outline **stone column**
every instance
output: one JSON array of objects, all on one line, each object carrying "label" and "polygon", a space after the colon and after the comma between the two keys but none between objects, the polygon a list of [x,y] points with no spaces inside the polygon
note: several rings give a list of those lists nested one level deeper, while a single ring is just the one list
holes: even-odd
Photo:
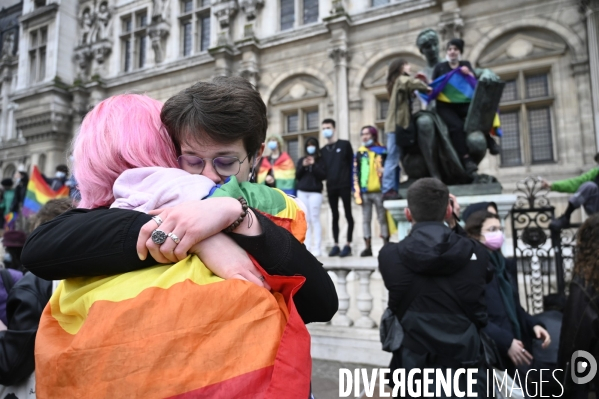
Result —
[{"label": "stone column", "polygon": [[210,54],[214,57],[215,62],[214,67],[214,77],[221,76],[231,76],[232,70],[234,52],[232,47],[228,45],[209,49]]},{"label": "stone column", "polygon": [[11,81],[12,79],[10,75],[8,67],[5,67],[0,76],[2,80],[2,84],[1,89],[0,96],[2,104],[2,112],[0,115],[0,139],[5,140],[9,138],[8,126],[9,102],[9,96]]},{"label": "stone column", "polygon": [[347,78],[348,58],[348,50],[344,47],[337,47],[329,50],[329,57],[333,59],[335,64],[335,81],[336,97],[335,101],[337,129],[338,135],[340,139],[349,140],[349,109],[348,86]]},{"label": "stone column", "polygon": [[591,80],[593,115],[596,143],[597,148],[599,148],[599,14],[599,6],[597,1],[592,1],[587,11],[586,17],[587,27],[587,34],[589,57]]},{"label": "stone column", "polygon": [[237,48],[242,52],[242,59],[240,67],[239,75],[245,78],[257,87],[260,79],[260,70],[259,66],[260,60],[259,48],[256,39],[252,36],[246,38],[242,41],[237,43]]}]

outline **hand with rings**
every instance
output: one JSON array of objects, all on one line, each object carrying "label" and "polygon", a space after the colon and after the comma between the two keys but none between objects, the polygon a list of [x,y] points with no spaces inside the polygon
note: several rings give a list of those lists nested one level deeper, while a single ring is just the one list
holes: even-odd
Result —
[{"label": "hand with rings", "polygon": [[[175,207],[155,210],[148,213],[155,216],[141,228],[137,243],[137,251],[140,259],[145,260],[149,251],[154,260],[160,263],[174,263],[187,257],[191,247],[205,239],[219,233],[238,219],[242,208],[237,198],[211,198],[199,201],[191,201],[180,204]],[[253,223],[250,227],[243,222],[235,232],[247,235],[256,235],[261,234],[261,228],[259,223]],[[171,232],[171,240],[167,239]]]}]

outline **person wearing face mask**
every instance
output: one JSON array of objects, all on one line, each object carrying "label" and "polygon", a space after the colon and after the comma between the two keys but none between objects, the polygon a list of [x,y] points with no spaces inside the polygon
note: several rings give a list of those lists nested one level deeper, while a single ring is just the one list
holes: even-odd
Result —
[{"label": "person wearing face mask", "polygon": [[306,217],[308,222],[308,227],[304,243],[307,249],[315,256],[321,256],[321,238],[322,232],[320,220],[320,212],[322,201],[323,180],[326,178],[326,167],[319,148],[318,139],[311,137],[305,141],[305,156],[298,160],[296,170],[297,190],[297,195],[299,200],[306,205],[307,211]]},{"label": "person wearing face mask", "polygon": [[[321,149],[322,157],[325,163],[327,172],[326,181],[327,193],[332,215],[332,225],[334,244],[328,256],[337,256],[344,257],[352,255],[351,246],[354,223],[351,207],[352,173],[354,153],[350,142],[346,140],[341,140],[336,137],[335,132],[336,125],[334,119],[324,119],[322,123],[322,132],[328,143]],[[339,212],[338,207],[339,199],[341,199],[343,204],[346,219],[348,224],[347,241],[342,250],[339,246]]]},{"label": "person wearing face mask", "polygon": [[[470,158],[468,148],[466,144],[466,134],[464,130],[464,126],[470,105],[470,102],[456,103],[445,102],[437,98],[436,105],[436,111],[446,124],[452,144],[460,159],[467,174],[472,176],[478,169],[477,164]],[[454,38],[448,42],[446,52],[446,61],[436,65],[433,71],[432,78],[433,81],[459,67],[461,74],[474,76],[474,70],[470,62],[466,60],[461,60],[464,48],[464,41],[458,38]],[[496,155],[500,153],[499,145],[495,141],[489,134],[486,134],[487,146],[492,155]]]},{"label": "person wearing face mask", "polygon": [[267,147],[270,151],[270,155],[262,158],[257,176],[257,182],[272,187],[280,189],[287,194],[296,195],[295,186],[295,167],[293,161],[287,152],[282,151],[283,141],[280,136],[274,135],[266,139]]},{"label": "person wearing face mask", "polygon": [[477,240],[486,247],[489,253],[491,263],[495,270],[493,278],[486,284],[485,297],[487,304],[489,321],[484,330],[494,341],[501,356],[502,364],[512,377],[517,368],[520,375],[525,375],[526,371],[531,368],[534,359],[532,355],[533,339],[542,339],[542,348],[546,349],[551,342],[551,338],[544,326],[537,319],[526,312],[520,304],[517,285],[516,267],[507,263],[516,261],[513,259],[507,260],[500,251],[504,241],[503,229],[497,215],[485,210],[474,212],[467,220],[465,230],[470,237]]},{"label": "person wearing face mask", "polygon": [[69,177],[69,169],[67,165],[58,165],[54,174],[54,177],[47,177],[42,175],[52,190],[57,191],[61,189],[65,184]]},{"label": "person wearing face mask", "polygon": [[365,248],[360,255],[361,257],[372,256],[371,237],[371,228],[372,212],[373,204],[376,208],[380,228],[380,233],[385,243],[389,242],[389,231],[386,218],[386,211],[383,206],[383,195],[381,191],[381,181],[383,174],[383,166],[387,153],[386,148],[378,142],[378,130],[373,126],[364,126],[361,131],[360,135],[362,143],[356,154],[354,173],[354,192],[356,203],[362,205],[363,221],[363,231],[365,243]]}]

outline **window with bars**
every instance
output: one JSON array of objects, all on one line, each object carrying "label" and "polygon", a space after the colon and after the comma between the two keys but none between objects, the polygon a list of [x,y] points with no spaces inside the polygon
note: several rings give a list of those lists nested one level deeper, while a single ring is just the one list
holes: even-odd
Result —
[{"label": "window with bars", "polygon": [[125,15],[121,17],[121,63],[123,72],[129,72],[137,69],[141,69],[146,66],[149,41],[148,40],[148,14],[146,8],[131,14]]},{"label": "window with bars", "polygon": [[210,1],[206,0],[183,0],[180,7],[181,11],[180,19],[181,29],[181,52],[183,56],[188,56],[207,51],[210,46],[211,18],[210,5]]},{"label": "window with bars", "polygon": [[283,137],[287,147],[287,151],[295,163],[303,154],[305,140],[309,137],[314,137],[318,138],[320,127],[320,118],[318,109],[311,108],[302,108],[291,111],[287,111],[283,115],[284,124],[283,129],[284,132]]},{"label": "window with bars", "polygon": [[47,27],[42,27],[30,32],[29,36],[30,40],[29,47],[29,82],[32,84],[43,81],[45,79],[46,71],[46,56],[47,34],[48,34]]},{"label": "window with bars", "polygon": [[318,22],[319,18],[319,0],[280,0],[280,30],[283,31],[292,29],[300,25],[304,25]]},{"label": "window with bars", "polygon": [[505,80],[505,85],[500,104],[500,118],[503,135],[500,140],[502,150],[501,157],[501,167],[548,163],[555,161],[554,155],[552,117],[552,111],[553,99],[549,82],[549,73],[528,73],[522,70],[517,75]]},{"label": "window with bars", "polygon": [[378,106],[377,107],[377,120],[382,121],[386,120],[388,114],[389,108],[389,100],[387,99],[377,99]]}]

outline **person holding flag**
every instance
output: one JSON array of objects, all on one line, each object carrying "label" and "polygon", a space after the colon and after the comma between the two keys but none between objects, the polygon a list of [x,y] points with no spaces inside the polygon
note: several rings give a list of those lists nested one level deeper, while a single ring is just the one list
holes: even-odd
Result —
[{"label": "person holding flag", "polygon": [[[450,138],[467,174],[472,176],[478,169],[477,164],[470,158],[465,135],[464,126],[477,81],[472,66],[469,61],[460,59],[464,48],[464,41],[456,37],[448,42],[446,53],[446,61],[436,65],[433,71],[432,78],[433,93],[428,97],[429,101],[436,99],[436,111],[446,124],[448,128]],[[501,149],[490,135],[486,133],[487,145],[492,155],[498,155]]]}]

